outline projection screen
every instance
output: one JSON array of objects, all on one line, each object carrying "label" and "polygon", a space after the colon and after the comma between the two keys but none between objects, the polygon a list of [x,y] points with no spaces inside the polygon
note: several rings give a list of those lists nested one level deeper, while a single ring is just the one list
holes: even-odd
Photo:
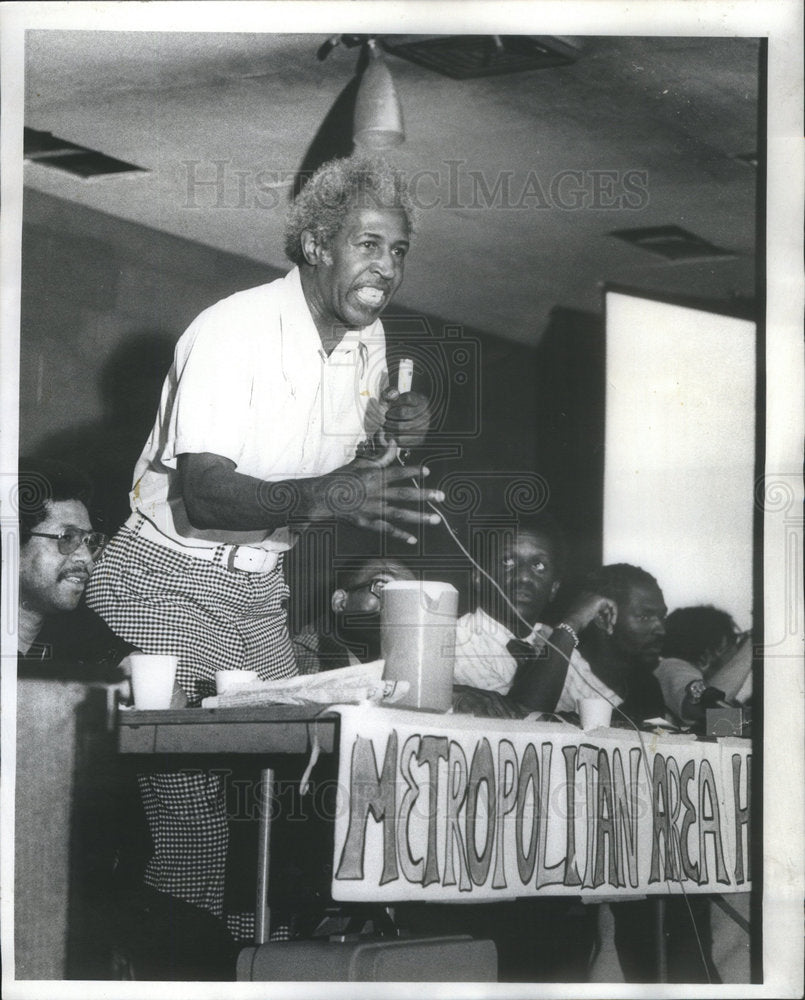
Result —
[{"label": "projection screen", "polygon": [[728,611],[743,630],[752,627],[753,490],[755,471],[755,323],[745,320],[611,290],[606,293],[606,400],[603,551],[605,563],[626,562],[641,566],[658,578],[669,609],[706,603]]}]

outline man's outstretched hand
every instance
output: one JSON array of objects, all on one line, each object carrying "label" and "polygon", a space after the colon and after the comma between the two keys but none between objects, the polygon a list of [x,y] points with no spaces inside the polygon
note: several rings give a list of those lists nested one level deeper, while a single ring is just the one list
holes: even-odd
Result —
[{"label": "man's outstretched hand", "polygon": [[409,528],[440,523],[440,515],[430,510],[422,509],[427,501],[442,502],[445,496],[441,491],[418,486],[414,481],[428,475],[429,471],[425,466],[404,467],[396,461],[398,444],[396,440],[384,441],[385,450],[374,456],[359,456],[345,466],[319,479],[315,508],[311,511],[311,520],[316,521],[332,518],[365,529],[387,534],[391,537],[412,544],[418,540]]},{"label": "man's outstretched hand", "polygon": [[355,457],[351,462],[322,476],[278,481],[264,481],[239,473],[230,459],[212,454],[182,454],[177,459],[183,496],[190,524],[195,527],[234,530],[266,530],[289,525],[296,530],[303,530],[312,523],[336,520],[374,531],[387,533],[391,537],[412,544],[417,540],[410,528],[440,523],[440,515],[424,507],[427,502],[442,502],[445,496],[441,491],[422,487],[416,480],[429,474],[422,466],[403,467],[397,460],[398,443],[382,440],[380,451]]}]

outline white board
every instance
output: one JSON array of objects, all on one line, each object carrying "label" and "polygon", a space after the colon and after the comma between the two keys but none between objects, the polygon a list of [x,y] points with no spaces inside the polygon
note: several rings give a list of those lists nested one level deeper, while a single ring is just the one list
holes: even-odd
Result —
[{"label": "white board", "polygon": [[611,291],[606,295],[606,404],[603,562],[626,562],[640,566],[657,577],[669,608],[709,603],[730,613],[743,630],[752,627],[752,542],[755,465],[755,324],[749,321]]}]

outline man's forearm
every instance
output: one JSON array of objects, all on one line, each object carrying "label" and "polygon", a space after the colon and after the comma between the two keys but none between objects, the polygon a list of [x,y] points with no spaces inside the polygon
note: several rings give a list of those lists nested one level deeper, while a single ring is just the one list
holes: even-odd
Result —
[{"label": "man's forearm", "polygon": [[425,467],[391,466],[396,457],[396,445],[390,442],[384,454],[374,459],[358,459],[321,476],[268,482],[237,472],[233,460],[210,453],[181,454],[177,462],[181,492],[189,521],[195,528],[242,531],[269,531],[287,525],[300,530],[310,524],[336,519],[411,544],[417,540],[408,527],[439,523],[438,513],[423,513],[422,504],[444,501],[444,493],[408,484],[408,480],[429,474]]},{"label": "man's forearm", "polygon": [[202,463],[193,460],[196,456],[181,456],[178,465],[181,478],[181,488],[189,520],[195,528],[242,531],[273,530],[293,522],[303,522],[310,519],[314,498],[321,490],[321,478],[316,477],[268,482],[235,471],[233,463],[226,461]]},{"label": "man's forearm", "polygon": [[537,660],[532,664],[523,663],[519,665],[509,694],[512,699],[534,711],[551,712],[555,711],[563,690],[569,666],[569,658],[574,648],[573,638],[565,630],[555,630],[551,637],[551,645],[545,647],[546,656]]}]

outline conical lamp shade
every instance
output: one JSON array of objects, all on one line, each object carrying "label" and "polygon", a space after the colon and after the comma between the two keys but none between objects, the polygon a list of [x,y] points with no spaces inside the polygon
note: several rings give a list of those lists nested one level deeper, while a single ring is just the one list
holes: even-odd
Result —
[{"label": "conical lamp shade", "polygon": [[402,111],[390,71],[386,65],[382,53],[374,42],[369,42],[369,62],[362,76],[356,101],[353,123],[353,140],[355,144],[373,150],[380,150],[399,145],[405,138]]}]

